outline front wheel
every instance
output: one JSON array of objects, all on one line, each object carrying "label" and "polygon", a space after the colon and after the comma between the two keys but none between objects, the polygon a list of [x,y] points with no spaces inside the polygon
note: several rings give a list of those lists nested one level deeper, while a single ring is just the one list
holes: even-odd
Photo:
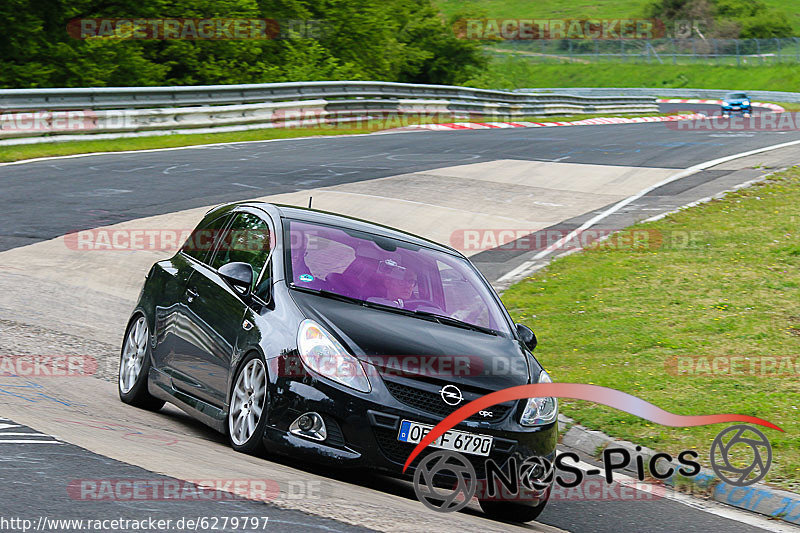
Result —
[{"label": "front wheel", "polygon": [[534,506],[517,503],[489,500],[480,500],[479,504],[486,515],[493,519],[506,522],[529,522],[534,520],[539,517],[547,503],[546,499]]},{"label": "front wheel", "polygon": [[149,410],[159,410],[165,402],[154,397],[148,392],[148,376],[150,368],[150,351],[148,326],[144,316],[140,315],[129,324],[121,352],[119,369],[118,390],[120,399],[125,403]]},{"label": "front wheel", "polygon": [[239,452],[254,454],[263,450],[262,437],[267,418],[266,413],[267,396],[266,391],[267,381],[266,366],[258,353],[251,353],[241,364],[235,380],[231,396],[228,417],[228,432],[232,447]]}]

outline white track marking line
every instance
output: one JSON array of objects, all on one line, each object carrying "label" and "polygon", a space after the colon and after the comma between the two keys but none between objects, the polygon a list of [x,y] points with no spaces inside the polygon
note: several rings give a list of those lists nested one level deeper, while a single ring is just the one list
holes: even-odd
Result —
[{"label": "white track marking line", "polygon": [[0,440],[0,444],[64,444],[63,442],[55,440]]},{"label": "white track marking line", "polygon": [[39,433],[33,433],[29,432],[25,433],[19,432],[4,432],[0,433],[0,437],[13,436],[27,436],[42,437],[46,437],[57,438],[50,435],[46,435]]},{"label": "white track marking line", "polygon": [[261,189],[261,187],[254,186],[237,182],[232,182],[232,185],[234,185],[245,188],[252,189]]},{"label": "white track marking line", "polygon": [[753,150],[704,162],[687,168],[623,200],[592,218],[552,245],[536,254],[532,259],[523,263],[499,278],[497,282],[510,282],[524,277],[536,269],[535,263],[573,238],[578,234],[642,197],[650,192],[674,181],[690,176],[708,168],[734,160],[787,147],[800,145],[800,140],[796,140]]},{"label": "white track marking line", "polygon": [[[800,531],[795,526],[747,512],[736,509],[717,502],[700,500],[689,495],[675,491],[665,485],[661,495],[665,499],[671,500],[704,512],[763,529],[780,533],[796,533]],[[646,483],[630,476],[616,472],[612,472],[613,480],[623,486],[629,486],[641,492],[641,485]],[[575,466],[585,471],[600,468],[580,460]]]}]

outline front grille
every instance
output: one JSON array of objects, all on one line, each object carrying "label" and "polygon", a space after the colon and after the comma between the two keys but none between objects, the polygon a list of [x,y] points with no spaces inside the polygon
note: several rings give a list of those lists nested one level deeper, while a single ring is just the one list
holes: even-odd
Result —
[{"label": "front grille", "polygon": [[[403,465],[416,445],[397,440],[397,431],[378,427],[372,427],[382,454],[391,461]],[[510,456],[513,445],[511,441],[494,442],[489,457],[466,454],[461,454],[468,459],[475,469],[478,479],[484,479],[486,470],[485,463],[486,459],[491,458],[502,468]],[[411,468],[415,469],[420,462],[430,454],[439,450],[428,445],[411,463]]]},{"label": "front grille", "polygon": [[[464,400],[458,405],[452,406],[445,403],[438,391],[428,390],[418,388],[385,379],[384,382],[392,396],[402,403],[442,418],[447,416],[468,402],[478,398],[479,394],[463,392]],[[484,417],[477,413],[468,418],[468,420],[490,422],[498,421],[504,418],[514,405],[499,404],[488,408],[484,411],[492,412],[492,417]]]}]

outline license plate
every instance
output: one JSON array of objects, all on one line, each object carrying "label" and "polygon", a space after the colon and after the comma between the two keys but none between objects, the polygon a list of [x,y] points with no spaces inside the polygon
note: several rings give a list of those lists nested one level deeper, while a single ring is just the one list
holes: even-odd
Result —
[{"label": "license plate", "polygon": [[[476,434],[454,430],[450,430],[435,440],[430,446],[464,453],[484,456],[488,456],[492,446],[493,438],[492,436]],[[398,438],[399,441],[416,444],[420,442],[434,426],[403,420],[401,423]]]}]

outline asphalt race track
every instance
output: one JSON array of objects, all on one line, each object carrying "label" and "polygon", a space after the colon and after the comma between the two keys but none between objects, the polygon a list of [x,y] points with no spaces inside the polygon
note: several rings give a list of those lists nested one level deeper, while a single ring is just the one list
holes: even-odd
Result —
[{"label": "asphalt race track", "polygon": [[[64,246],[65,233],[101,227],[191,227],[209,205],[264,196],[303,204],[313,194],[315,207],[357,214],[442,240],[459,228],[575,228],[594,215],[647,187],[656,188],[606,219],[601,227],[616,229],[722,191],[800,161],[800,147],[791,147],[728,162],[657,188],[659,182],[687,168],[711,160],[800,139],[800,132],[716,132],[687,130],[661,124],[594,126],[442,132],[415,132],[248,143],[172,150],[62,158],[0,166],[0,354],[89,354],[99,361],[98,377],[25,379],[0,375],[0,479],[17,494],[0,502],[0,514],[82,518],[147,515],[173,519],[204,516],[269,516],[271,529],[282,531],[478,531],[728,531],[793,530],[788,526],[697,499],[635,498],[631,501],[552,501],[537,523],[521,526],[488,521],[474,505],[452,516],[429,511],[416,501],[409,483],[364,473],[349,473],[293,462],[291,458],[255,458],[234,453],[222,437],[169,407],[155,414],[120,404],[112,378],[125,322],[144,274],[141,269],[163,255],[163,251],[76,253]],[[150,479],[154,480],[269,479],[279,484],[281,493],[268,501],[77,501],[66,488],[77,479]],[[501,288],[503,275],[531,261],[532,252],[487,249],[470,251],[473,262]],[[3,444],[3,431],[30,434],[13,439],[52,440],[56,443]],[[291,497],[289,486],[303,489],[307,497]]]}]

